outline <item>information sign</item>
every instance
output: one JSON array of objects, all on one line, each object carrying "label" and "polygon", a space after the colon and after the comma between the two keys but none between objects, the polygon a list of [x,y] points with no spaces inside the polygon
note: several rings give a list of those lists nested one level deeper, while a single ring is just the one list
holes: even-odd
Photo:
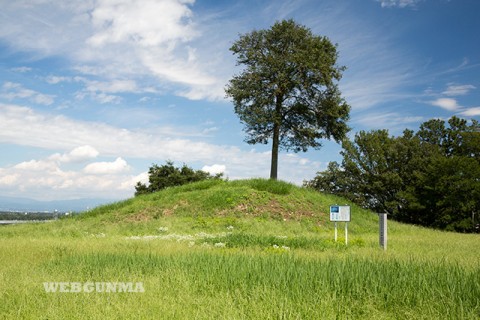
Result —
[{"label": "information sign", "polygon": [[332,205],[334,206],[330,206],[330,221],[335,222],[350,222],[351,218],[350,211],[350,206],[344,206]]}]

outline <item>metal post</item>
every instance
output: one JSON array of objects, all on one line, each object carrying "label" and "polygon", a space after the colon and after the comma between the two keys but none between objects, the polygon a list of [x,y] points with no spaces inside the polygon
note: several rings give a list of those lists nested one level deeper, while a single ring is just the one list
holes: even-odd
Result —
[{"label": "metal post", "polygon": [[348,222],[345,222],[345,245],[349,244],[348,243]]},{"label": "metal post", "polygon": [[379,241],[381,248],[382,246],[384,250],[387,250],[387,213],[380,213],[379,216]]},{"label": "metal post", "polygon": [[334,233],[335,242],[337,242],[337,222],[334,223],[335,229],[335,235]]}]

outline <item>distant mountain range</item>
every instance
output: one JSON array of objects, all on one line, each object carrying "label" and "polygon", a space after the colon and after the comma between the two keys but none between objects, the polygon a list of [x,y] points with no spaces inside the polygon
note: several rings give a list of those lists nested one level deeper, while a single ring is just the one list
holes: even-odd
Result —
[{"label": "distant mountain range", "polygon": [[10,197],[6,197],[0,196],[0,211],[15,211],[38,212],[48,211],[52,212],[56,210],[60,212],[71,212],[69,211],[79,212],[88,210],[100,205],[119,201],[119,199],[80,199],[68,200],[46,201],[40,201],[26,198]]}]

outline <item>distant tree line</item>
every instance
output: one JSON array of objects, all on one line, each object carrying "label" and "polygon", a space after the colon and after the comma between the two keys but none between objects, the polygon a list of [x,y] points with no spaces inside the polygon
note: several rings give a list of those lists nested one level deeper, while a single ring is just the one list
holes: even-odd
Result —
[{"label": "distant tree line", "polygon": [[149,180],[148,185],[138,181],[134,189],[136,189],[135,196],[143,194],[152,193],[170,187],[183,185],[189,183],[205,180],[214,179],[219,179],[224,175],[222,174],[211,175],[210,173],[200,170],[195,170],[189,167],[185,164],[181,167],[175,167],[173,161],[166,161],[166,164],[160,166],[156,164],[154,164],[150,167],[148,172]]},{"label": "distant tree line", "polygon": [[55,212],[26,212],[4,211],[0,211],[0,220],[33,220],[37,221],[44,220],[52,220],[60,217],[65,216],[65,213]]},{"label": "distant tree line", "polygon": [[480,210],[480,127],[478,121],[472,120],[470,125],[466,120],[453,116],[447,123],[443,120],[433,119],[423,123],[417,132],[405,130],[401,136],[395,137],[390,136],[387,130],[361,131],[355,135],[354,141],[345,140],[342,145],[343,163],[330,162],[326,171],[316,173],[316,177],[310,181],[304,182],[306,186],[325,192],[343,196],[366,208],[379,212],[388,212],[393,219],[404,222],[453,231],[472,232],[478,227]]}]

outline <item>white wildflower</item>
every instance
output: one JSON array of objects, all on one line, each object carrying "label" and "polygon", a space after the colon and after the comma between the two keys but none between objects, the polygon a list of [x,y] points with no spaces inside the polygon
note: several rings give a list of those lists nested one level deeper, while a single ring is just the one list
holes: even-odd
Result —
[{"label": "white wildflower", "polygon": [[195,237],[200,238],[213,238],[216,236],[214,235],[203,232],[201,232],[196,234],[195,233]]},{"label": "white wildflower", "polygon": [[161,227],[157,229],[159,230],[157,231],[162,232],[167,232],[168,231],[168,227]]},{"label": "white wildflower", "polygon": [[219,242],[214,244],[215,247],[223,248],[227,245],[225,243]]},{"label": "white wildflower", "polygon": [[227,225],[227,230],[232,231],[234,228],[234,226],[230,225],[228,227]]},{"label": "white wildflower", "polygon": [[[176,234],[174,233],[158,235],[152,235],[134,236],[126,237],[126,239],[131,240],[151,240],[155,239],[162,240],[168,240],[180,242],[185,241],[189,242],[201,239],[208,239],[219,238],[227,236],[227,233],[212,234],[201,232],[194,235],[186,234]],[[167,228],[162,230],[168,230]],[[159,230],[160,231],[161,227]]]},{"label": "white wildflower", "polygon": [[146,235],[148,236],[143,236],[143,239],[146,240],[150,240],[157,239],[157,237],[155,236]]}]

